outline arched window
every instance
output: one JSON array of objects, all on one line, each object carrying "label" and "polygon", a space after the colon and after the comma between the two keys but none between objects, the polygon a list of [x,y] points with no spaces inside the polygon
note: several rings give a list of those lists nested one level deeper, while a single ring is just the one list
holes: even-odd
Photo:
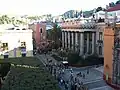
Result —
[{"label": "arched window", "polygon": [[40,30],[40,33],[42,33],[42,27]]}]

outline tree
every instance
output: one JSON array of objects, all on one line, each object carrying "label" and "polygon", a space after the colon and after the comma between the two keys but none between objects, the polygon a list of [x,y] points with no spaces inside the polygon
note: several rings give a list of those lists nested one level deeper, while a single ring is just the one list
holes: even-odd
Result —
[{"label": "tree", "polygon": [[50,33],[52,41],[54,41],[54,43],[56,47],[59,46],[60,46],[60,41],[61,43],[60,39],[61,41],[61,28],[56,24],[55,23],[52,30],[50,30]]},{"label": "tree", "polygon": [[115,3],[117,4],[120,4],[120,0],[119,0]]},{"label": "tree", "polygon": [[96,10],[96,12],[102,11],[103,10],[102,7],[98,7]]},{"label": "tree", "polygon": [[110,4],[109,2],[109,7],[114,7],[115,5],[114,1],[113,3],[112,1]]}]

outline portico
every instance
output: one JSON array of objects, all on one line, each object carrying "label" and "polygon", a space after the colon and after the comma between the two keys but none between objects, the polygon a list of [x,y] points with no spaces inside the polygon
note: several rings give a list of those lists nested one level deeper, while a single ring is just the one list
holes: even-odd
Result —
[{"label": "portico", "polygon": [[[62,42],[62,44],[64,48],[68,48],[70,50],[77,51],[75,52],[79,51],[80,55],[85,54],[90,54],[94,53],[95,49],[94,50],[95,46],[95,32],[85,32],[73,31],[69,31],[65,30],[67,31],[62,31],[62,36],[63,34],[62,39],[63,44]],[[87,37],[87,39],[86,41],[84,37],[86,36],[85,34],[87,34],[87,35],[86,39]],[[88,47],[85,47],[86,46]]]}]

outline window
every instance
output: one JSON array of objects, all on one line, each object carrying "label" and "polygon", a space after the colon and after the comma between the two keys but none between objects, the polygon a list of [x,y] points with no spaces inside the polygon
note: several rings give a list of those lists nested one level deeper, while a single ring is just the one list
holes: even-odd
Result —
[{"label": "window", "polygon": [[21,42],[21,46],[22,48],[26,48],[26,42]]},{"label": "window", "polygon": [[26,30],[26,28],[21,29],[24,30]]},{"label": "window", "polygon": [[88,54],[91,54],[92,52],[92,41],[90,41],[89,44],[89,50]]},{"label": "window", "polygon": [[18,27],[16,30],[20,30]]},{"label": "window", "polygon": [[102,40],[103,33],[101,32],[99,32],[99,40]]},{"label": "window", "polygon": [[102,48],[103,47],[99,46],[99,55],[102,55]]},{"label": "window", "polygon": [[8,50],[8,43],[2,43],[3,52],[4,50]]},{"label": "window", "polygon": [[42,27],[40,30],[40,33],[42,33]]},{"label": "window", "polygon": [[92,33],[89,33],[89,40],[92,41]]},{"label": "window", "polygon": [[84,33],[84,39],[87,40],[87,33]]}]

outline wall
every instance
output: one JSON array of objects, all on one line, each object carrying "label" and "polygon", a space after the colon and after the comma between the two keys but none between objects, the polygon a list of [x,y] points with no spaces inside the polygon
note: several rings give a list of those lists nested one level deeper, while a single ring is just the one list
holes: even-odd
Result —
[{"label": "wall", "polygon": [[[112,83],[111,82],[112,76],[113,64],[112,66],[113,62],[113,54],[114,40],[114,30],[113,32],[112,28],[105,28],[104,33],[104,75],[108,74],[109,78],[108,82]],[[105,80],[105,75],[104,78]]]}]

